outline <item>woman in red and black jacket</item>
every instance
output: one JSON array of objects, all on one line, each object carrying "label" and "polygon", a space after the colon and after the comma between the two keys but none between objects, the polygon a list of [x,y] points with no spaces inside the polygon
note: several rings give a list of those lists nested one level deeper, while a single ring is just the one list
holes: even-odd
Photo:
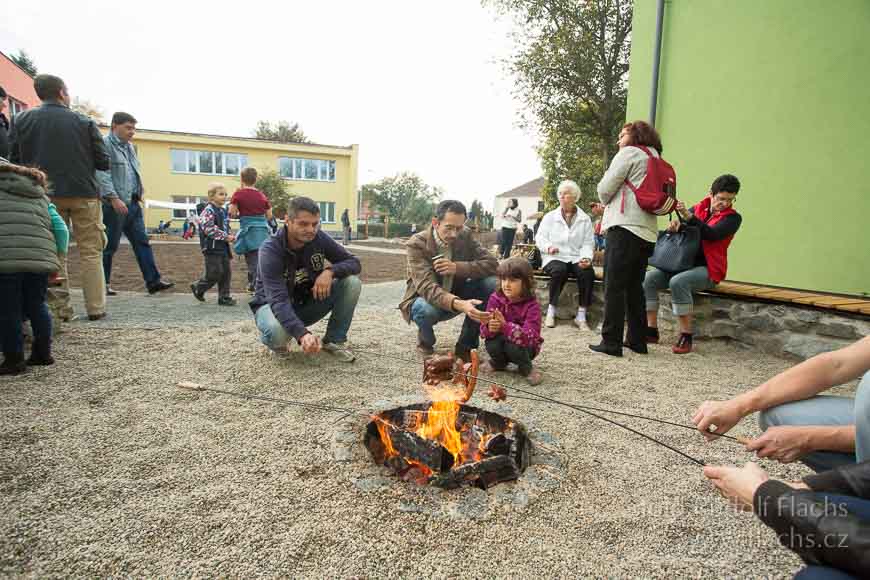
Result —
[{"label": "woman in red and black jacket", "polygon": [[[643,285],[646,299],[647,323],[647,343],[656,343],[660,340],[657,326],[658,300],[658,291],[670,288],[673,314],[679,319],[680,337],[671,350],[677,354],[691,353],[693,340],[692,332],[693,292],[711,289],[725,278],[727,270],[727,250],[742,221],[741,215],[732,208],[741,184],[735,176],[727,174],[716,178],[711,186],[709,195],[689,210],[680,201],[675,208],[688,226],[699,227],[701,243],[692,268],[676,274],[653,269],[646,273]],[[674,221],[668,227],[668,231],[675,231],[681,227],[680,221]]]}]

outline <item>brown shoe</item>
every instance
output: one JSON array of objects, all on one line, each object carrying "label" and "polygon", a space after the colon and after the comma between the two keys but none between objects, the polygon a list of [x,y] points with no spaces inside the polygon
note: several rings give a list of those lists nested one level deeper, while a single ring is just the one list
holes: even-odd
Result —
[{"label": "brown shoe", "polygon": [[531,372],[527,375],[526,379],[529,385],[535,386],[540,384],[543,380],[543,374],[538,370],[533,368]]},{"label": "brown shoe", "polygon": [[95,314],[89,314],[88,316],[88,320],[92,321],[96,321],[102,319],[106,317],[106,313],[104,311],[103,313]]}]

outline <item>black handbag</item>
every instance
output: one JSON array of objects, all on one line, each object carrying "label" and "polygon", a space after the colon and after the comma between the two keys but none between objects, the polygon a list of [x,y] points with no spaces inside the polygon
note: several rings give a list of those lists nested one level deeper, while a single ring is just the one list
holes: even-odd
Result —
[{"label": "black handbag", "polygon": [[660,270],[671,273],[678,273],[694,268],[696,257],[701,248],[701,240],[700,229],[695,226],[689,226],[684,224],[678,232],[660,231],[658,237],[653,254],[648,260],[649,264]]}]

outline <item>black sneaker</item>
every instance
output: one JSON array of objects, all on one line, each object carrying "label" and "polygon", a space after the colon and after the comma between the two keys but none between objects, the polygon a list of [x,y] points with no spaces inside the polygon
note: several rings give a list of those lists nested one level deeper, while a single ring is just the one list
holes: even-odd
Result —
[{"label": "black sneaker", "polygon": [[627,348],[638,354],[648,354],[648,348],[646,342],[639,345],[633,345],[626,341],[622,345]]},{"label": "black sneaker", "polygon": [[148,287],[148,293],[153,295],[158,292],[166,290],[174,287],[174,283],[160,280],[153,285]]},{"label": "black sneaker", "polygon": [[197,286],[195,283],[190,285],[190,288],[193,294],[193,295],[198,301],[203,302],[205,301],[204,295],[198,292],[197,290]]},{"label": "black sneaker", "polygon": [[623,357],[622,348],[613,349],[609,348],[603,343],[596,345],[588,345],[589,350],[595,353],[604,354],[611,356],[618,357]]},{"label": "black sneaker", "polygon": [[4,360],[0,366],[0,375],[17,375],[26,371],[27,367],[24,360],[23,354],[5,354]]},{"label": "black sneaker", "polygon": [[218,299],[218,305],[223,306],[236,306],[238,301],[231,297],[222,297]]},{"label": "black sneaker", "polygon": [[55,361],[51,355],[46,356],[44,355],[38,355],[33,352],[26,362],[27,366],[47,366],[55,364]]}]

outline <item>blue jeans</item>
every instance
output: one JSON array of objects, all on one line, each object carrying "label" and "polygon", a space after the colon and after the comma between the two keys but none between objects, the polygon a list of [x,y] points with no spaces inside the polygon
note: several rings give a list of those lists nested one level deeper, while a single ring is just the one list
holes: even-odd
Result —
[{"label": "blue jeans", "polygon": [[103,222],[106,229],[107,244],[103,252],[103,264],[106,283],[108,285],[110,280],[113,256],[118,249],[122,232],[126,236],[132,248],[147,287],[151,288],[160,281],[160,276],[145,228],[141,205],[137,202],[131,202],[127,203],[128,213],[124,216],[118,214],[109,203],[103,202]]},{"label": "blue jeans", "polygon": [[812,469],[818,472],[849,464],[870,460],[870,371],[864,375],[859,384],[855,398],[825,395],[820,395],[800,401],[784,403],[759,413],[759,424],[762,431],[772,426],[787,425],[809,426],[814,425],[841,426],[856,425],[856,450],[855,454],[831,451],[814,451],[799,459]]},{"label": "blue jeans", "polygon": [[[849,514],[870,522],[870,500],[849,496],[819,492],[814,494],[819,501],[826,502],[830,506],[837,506],[838,511],[842,505]],[[838,569],[817,565],[810,565],[799,571],[795,576],[795,580],[852,580],[854,577]]]},{"label": "blue jeans", "polygon": [[[301,304],[294,304],[294,312],[307,327],[322,319],[331,312],[323,342],[342,344],[347,341],[347,334],[351,325],[355,309],[358,302],[362,284],[358,276],[349,276],[333,281],[330,295],[322,301],[317,301],[313,297]],[[255,319],[261,342],[274,351],[284,351],[291,337],[276,318],[270,306],[266,304],[259,308],[255,315]]]},{"label": "blue jeans", "polygon": [[14,273],[12,274],[0,274],[0,335],[2,342],[2,352],[7,356],[12,354],[23,355],[24,349],[22,331],[22,324],[25,317],[30,320],[33,332],[34,344],[41,341],[51,342],[52,320],[45,302],[48,279],[48,274]]},{"label": "blue jeans", "polygon": [[[421,345],[430,348],[434,347],[436,341],[434,327],[437,323],[452,319],[460,313],[443,310],[429,303],[423,297],[419,297],[412,303],[410,314],[411,319],[419,328],[419,341]],[[477,299],[482,302],[477,308],[484,311],[489,297],[496,288],[498,282],[496,276],[480,279],[455,280],[452,293],[462,300]],[[479,345],[480,324],[466,315],[457,345],[469,349],[476,349]]]},{"label": "blue jeans", "polygon": [[671,292],[673,313],[677,316],[690,315],[693,311],[693,300],[692,293],[713,288],[716,284],[709,278],[707,266],[698,266],[691,269],[675,274],[668,273],[654,268],[646,272],[643,285],[646,302],[646,310],[657,312],[659,307],[658,291],[669,288]]}]

